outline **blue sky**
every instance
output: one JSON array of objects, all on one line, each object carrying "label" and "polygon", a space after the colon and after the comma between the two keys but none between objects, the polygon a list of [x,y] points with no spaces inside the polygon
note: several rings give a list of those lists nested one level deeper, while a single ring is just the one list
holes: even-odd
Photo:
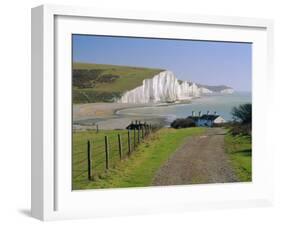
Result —
[{"label": "blue sky", "polygon": [[177,78],[183,80],[192,81],[207,85],[227,85],[232,87],[238,91],[251,91],[251,76],[252,72],[251,68],[252,56],[252,45],[248,43],[215,42],[207,41],[178,40],[139,38],[114,37],[104,36],[81,35],[73,35],[73,61],[78,62],[97,63],[146,67],[157,68],[161,68],[173,71]]}]

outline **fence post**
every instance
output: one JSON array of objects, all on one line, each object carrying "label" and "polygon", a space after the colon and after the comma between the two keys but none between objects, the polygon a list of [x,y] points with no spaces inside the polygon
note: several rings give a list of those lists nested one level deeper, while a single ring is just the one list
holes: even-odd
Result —
[{"label": "fence post", "polygon": [[118,138],[119,150],[119,155],[121,161],[122,159],[122,145],[121,136],[122,135],[118,134]]},{"label": "fence post", "polygon": [[105,159],[106,163],[105,161],[106,165],[105,164],[107,170],[108,168],[109,170],[109,151],[108,140],[108,136],[105,136]]},{"label": "fence post", "polygon": [[136,128],[134,128],[134,151],[136,147]]},{"label": "fence post", "polygon": [[130,131],[128,128],[128,153],[130,156],[131,152],[131,140]]},{"label": "fence post", "polygon": [[88,170],[88,180],[91,180],[92,173],[91,171],[92,167],[91,152],[91,147],[90,142],[88,139],[87,146],[87,154]]},{"label": "fence post", "polygon": [[142,134],[142,139],[144,139],[144,126],[141,126]]},{"label": "fence post", "polygon": [[138,127],[138,145],[140,142],[140,127]]},{"label": "fence post", "polygon": [[100,132],[99,131],[99,127],[97,123],[96,128],[96,133]]}]

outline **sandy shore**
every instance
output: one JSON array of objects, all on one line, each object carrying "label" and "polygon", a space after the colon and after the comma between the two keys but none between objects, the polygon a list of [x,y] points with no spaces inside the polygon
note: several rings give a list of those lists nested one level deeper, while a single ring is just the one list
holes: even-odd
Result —
[{"label": "sandy shore", "polygon": [[86,104],[74,104],[73,107],[73,120],[76,121],[94,118],[101,118],[112,117],[115,113],[117,111],[123,109],[129,108],[142,107],[150,106],[152,105],[148,105],[142,104],[144,105],[136,104],[131,104],[111,103],[88,103]]},{"label": "sandy shore", "polygon": [[95,129],[97,124],[100,129],[125,129],[127,125],[128,125],[134,120],[138,120],[145,121],[149,123],[163,123],[166,119],[162,117],[152,116],[154,117],[148,116],[143,116],[139,115],[132,116],[120,114],[115,114],[119,110],[131,108],[139,108],[144,107],[157,106],[150,104],[131,104],[109,103],[90,103],[86,104],[77,104],[73,105],[73,126],[75,130]]}]

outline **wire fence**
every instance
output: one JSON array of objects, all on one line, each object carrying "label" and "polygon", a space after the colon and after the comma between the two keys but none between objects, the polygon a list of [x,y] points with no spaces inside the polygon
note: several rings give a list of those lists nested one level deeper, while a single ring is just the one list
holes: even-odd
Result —
[{"label": "wire fence", "polygon": [[138,145],[148,138],[152,134],[159,128],[157,126],[153,126],[145,122],[135,121],[130,124],[127,128],[127,130],[109,130],[111,131],[101,130],[98,126],[96,131],[85,133],[78,133],[74,135],[72,162],[72,177],[74,181],[85,180],[94,180],[101,177],[107,170],[114,168],[119,164],[122,164],[122,160],[129,158],[137,149]]}]

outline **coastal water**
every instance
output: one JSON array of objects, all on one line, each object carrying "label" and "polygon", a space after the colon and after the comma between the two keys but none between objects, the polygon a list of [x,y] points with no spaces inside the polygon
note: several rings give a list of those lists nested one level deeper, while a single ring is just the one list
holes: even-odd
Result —
[{"label": "coastal water", "polygon": [[231,109],[245,103],[251,103],[252,101],[250,92],[236,92],[232,94],[224,94],[210,95],[202,97],[197,99],[193,99],[191,103],[187,104],[178,104],[159,106],[145,107],[139,108],[135,108],[120,110],[119,114],[123,115],[134,116],[161,116],[165,118],[168,124],[172,121],[177,118],[184,118],[192,114],[193,110],[197,115],[200,110],[204,115],[208,110],[211,114],[215,112],[220,115],[226,120],[228,121],[232,120]]}]

